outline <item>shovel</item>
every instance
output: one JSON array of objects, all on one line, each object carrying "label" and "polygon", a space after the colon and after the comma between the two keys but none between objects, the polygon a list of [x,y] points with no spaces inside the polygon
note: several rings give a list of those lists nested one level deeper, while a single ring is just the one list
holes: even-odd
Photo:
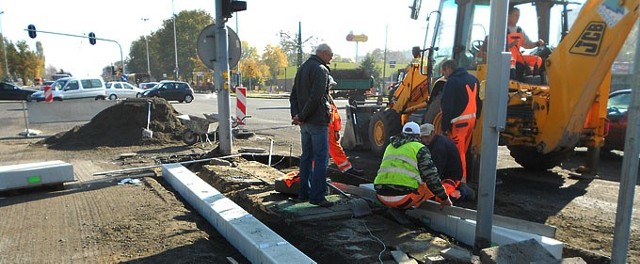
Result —
[{"label": "shovel", "polygon": [[372,212],[367,201],[361,198],[354,198],[333,185],[330,181],[326,181],[326,183],[329,187],[337,192],[343,196],[347,198],[347,200],[351,202],[354,217],[358,218],[358,217],[370,215],[372,214]]},{"label": "shovel", "polygon": [[147,125],[146,129],[143,129],[142,136],[144,138],[152,138],[153,132],[154,131],[151,131],[149,127],[150,127],[151,106],[151,103],[152,102],[148,101],[148,112],[147,121]]}]

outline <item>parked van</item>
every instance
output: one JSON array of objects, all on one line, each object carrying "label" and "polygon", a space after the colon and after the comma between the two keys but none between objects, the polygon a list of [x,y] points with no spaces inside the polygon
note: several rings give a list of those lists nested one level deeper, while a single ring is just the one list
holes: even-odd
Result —
[{"label": "parked van", "polygon": [[[51,86],[54,101],[61,101],[70,99],[91,98],[98,100],[103,100],[107,98],[105,85],[103,79],[100,77],[64,77],[55,81]],[[44,91],[39,91],[31,95],[32,100],[39,101],[44,101]]]}]

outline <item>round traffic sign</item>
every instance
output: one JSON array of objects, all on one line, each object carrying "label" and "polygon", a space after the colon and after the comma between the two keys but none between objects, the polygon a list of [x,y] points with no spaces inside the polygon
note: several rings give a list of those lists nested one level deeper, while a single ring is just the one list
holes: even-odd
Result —
[{"label": "round traffic sign", "polygon": [[[201,60],[208,68],[213,69],[217,56],[217,45],[215,37],[215,24],[211,24],[203,29],[200,33],[198,38],[197,49],[198,55]],[[229,27],[227,27],[228,37],[228,49],[229,67],[232,68],[238,64],[241,54],[241,43],[236,32]]]}]

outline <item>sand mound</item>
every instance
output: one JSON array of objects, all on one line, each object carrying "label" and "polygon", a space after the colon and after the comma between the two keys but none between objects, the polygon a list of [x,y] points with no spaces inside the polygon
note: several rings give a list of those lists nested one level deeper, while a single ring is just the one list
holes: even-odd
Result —
[{"label": "sand mound", "polygon": [[[176,117],[178,113],[166,100],[159,98],[146,98],[144,99],[128,99],[106,109],[99,113],[88,123],[82,126],[77,126],[70,130],[45,139],[42,143],[48,144],[50,148],[59,149],[90,148],[101,146],[115,147],[139,145],[174,143],[181,140],[180,134],[185,128]],[[150,128],[153,132],[153,138],[142,138],[142,130],[147,127],[148,102],[151,102],[151,117]]]}]

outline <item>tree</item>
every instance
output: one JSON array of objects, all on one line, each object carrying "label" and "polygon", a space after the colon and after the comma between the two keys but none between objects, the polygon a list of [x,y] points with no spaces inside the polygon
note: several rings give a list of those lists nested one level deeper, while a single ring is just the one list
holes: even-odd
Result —
[{"label": "tree", "polygon": [[247,59],[242,61],[241,67],[241,71],[243,74],[243,80],[247,80],[249,84],[249,89],[251,89],[253,85],[262,85],[269,75],[269,67],[266,65],[255,59]]},{"label": "tree", "polygon": [[[174,36],[173,23],[175,18],[178,65],[178,69],[179,79],[188,80],[193,80],[193,71],[196,66],[192,58],[197,57],[197,39],[202,29],[212,23],[213,19],[205,10],[191,10],[189,11],[183,11],[173,17],[163,21],[161,28],[156,31],[151,33],[148,37],[149,47],[149,53],[152,75],[154,79],[164,79],[164,73],[174,78],[175,58]],[[142,36],[132,43],[129,55],[129,60],[127,64],[129,71],[142,72],[147,72],[146,53],[146,45],[144,36]]]},{"label": "tree", "polygon": [[270,45],[267,45],[264,52],[262,56],[262,63],[268,67],[268,71],[271,78],[275,82],[276,77],[279,72],[279,70],[283,68],[288,66],[288,63],[286,55],[283,50],[279,47],[274,46]]},{"label": "tree", "polygon": [[371,53],[368,53],[360,64],[359,69],[363,69],[364,70],[374,78],[374,87],[380,84],[381,69],[376,66],[376,61],[374,57]]},{"label": "tree", "polygon": [[10,76],[18,77],[22,79],[22,84],[25,85],[29,84],[36,77],[41,77],[35,74],[40,74],[40,69],[44,63],[43,59],[39,58],[35,52],[30,50],[26,41],[19,41],[14,45],[13,43],[9,43],[7,47],[8,60]]}]

